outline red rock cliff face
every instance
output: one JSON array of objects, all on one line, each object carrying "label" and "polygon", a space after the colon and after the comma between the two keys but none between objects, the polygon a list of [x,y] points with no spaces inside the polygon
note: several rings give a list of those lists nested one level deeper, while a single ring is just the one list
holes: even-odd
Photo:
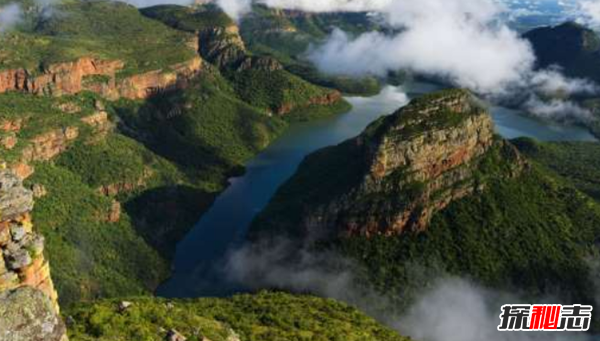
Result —
[{"label": "red rock cliff face", "polygon": [[[333,235],[351,236],[398,235],[404,233],[419,233],[427,228],[434,214],[445,208],[452,202],[485,189],[485,182],[480,181],[479,172],[482,163],[489,157],[500,157],[504,160],[502,173],[494,176],[515,177],[524,169],[525,163],[512,145],[494,137],[494,127],[491,117],[469,92],[456,90],[445,92],[414,101],[406,107],[372,125],[360,136],[341,145],[319,153],[306,161],[308,169],[328,169],[328,175],[345,174],[347,181],[337,181],[340,192],[336,194],[322,193],[316,188],[300,203],[302,212],[299,223],[294,223],[299,233],[315,238]],[[336,164],[340,152],[352,159]],[[286,221],[262,221],[276,227]],[[299,178],[311,176],[300,173]],[[338,167],[352,167],[351,171]],[[279,210],[274,219],[279,219]],[[297,190],[293,183],[290,188]]]},{"label": "red rock cliff face", "polygon": [[109,99],[114,100],[119,98],[138,99],[146,99],[155,94],[165,91],[176,89],[185,88],[191,79],[200,74],[203,67],[203,61],[199,56],[187,62],[178,64],[171,66],[169,71],[161,70],[153,71],[136,75],[119,80],[111,79],[108,83],[101,85],[91,85],[85,88],[98,93]]},{"label": "red rock cliff face", "polygon": [[[73,62],[54,64],[45,69],[41,75],[35,75],[23,69],[0,71],[0,93],[11,91],[23,91],[35,94],[41,94],[58,96],[78,93],[84,90],[90,90],[101,94],[110,99],[117,99],[122,97],[130,99],[145,99],[157,92],[173,88],[185,86],[189,80],[200,72],[202,68],[202,61],[200,57],[194,58],[190,61],[172,66],[169,70],[157,70],[117,80],[117,73],[124,67],[124,63],[120,61],[105,61],[86,57]],[[108,81],[88,84],[85,79],[92,76],[104,76]]]},{"label": "red rock cliff face", "polygon": [[8,70],[0,72],[0,93],[11,91],[25,91],[36,94],[50,94],[54,95],[73,94],[83,91],[83,77],[97,75],[114,76],[117,71],[123,68],[124,64],[119,61],[103,61],[90,58],[82,58],[72,62],[54,64],[50,66],[40,75],[33,75],[24,69]]},{"label": "red rock cliff face", "polygon": [[[114,128],[114,124],[110,122],[108,115],[102,103],[98,102],[95,112],[80,119],[82,124],[53,129],[26,139],[20,142],[25,143],[20,152],[20,157],[9,164],[8,167],[22,179],[28,178],[34,171],[32,163],[36,161],[47,161],[51,160],[66,150],[75,141],[80,137],[80,127],[86,125],[92,128],[92,134],[85,135],[85,142],[93,143],[102,139]],[[21,140],[18,134],[25,123],[21,120],[12,122],[8,121],[0,122],[0,131],[14,133],[10,136],[14,144]],[[3,146],[7,149],[12,149],[5,145]],[[0,142],[4,142],[1,138]]]}]

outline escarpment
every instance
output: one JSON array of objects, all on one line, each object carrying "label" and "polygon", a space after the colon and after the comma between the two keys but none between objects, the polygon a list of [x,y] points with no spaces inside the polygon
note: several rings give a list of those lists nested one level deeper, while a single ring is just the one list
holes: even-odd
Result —
[{"label": "escarpment", "polygon": [[76,94],[86,90],[95,92],[109,99],[115,100],[120,98],[135,99],[146,99],[155,93],[185,86],[188,82],[202,70],[202,59],[198,56],[186,62],[173,65],[167,70],[156,70],[124,77],[118,74],[125,66],[124,62],[118,60],[108,61],[85,57],[72,62],[68,62],[53,64],[43,69],[40,74],[24,69],[13,69],[0,71],[0,93],[11,91],[19,91],[42,95],[52,95],[56,96]]},{"label": "escarpment", "polygon": [[[460,90],[451,90],[415,100],[394,114],[381,119],[370,126],[362,135],[339,146],[324,150],[307,158],[301,167],[298,175],[282,188],[271,205],[255,222],[256,231],[280,225],[294,232],[309,236],[338,235],[398,235],[407,232],[420,232],[426,230],[434,214],[442,210],[451,203],[486,188],[484,177],[479,170],[479,166],[492,151],[501,153],[510,166],[502,176],[516,177],[526,165],[514,147],[494,136],[494,127],[491,117],[469,92]],[[291,194],[300,198],[288,206],[280,204]],[[280,220],[287,208],[292,212],[287,218]],[[308,190],[306,180],[316,189]],[[295,217],[294,223],[290,222],[289,216]]]}]

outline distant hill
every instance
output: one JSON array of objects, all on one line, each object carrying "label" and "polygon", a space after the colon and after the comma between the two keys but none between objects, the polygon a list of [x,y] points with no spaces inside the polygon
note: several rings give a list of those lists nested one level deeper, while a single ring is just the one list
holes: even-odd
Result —
[{"label": "distant hill", "polygon": [[551,65],[558,65],[563,68],[566,75],[571,77],[588,78],[600,83],[600,37],[594,31],[576,23],[568,22],[558,26],[537,28],[526,33],[524,37],[532,43],[537,59],[537,66],[540,68],[545,68]]}]

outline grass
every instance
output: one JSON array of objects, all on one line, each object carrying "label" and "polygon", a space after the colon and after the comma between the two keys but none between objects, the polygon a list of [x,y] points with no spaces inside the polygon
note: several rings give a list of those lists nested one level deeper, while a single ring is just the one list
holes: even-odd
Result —
[{"label": "grass", "polygon": [[347,305],[331,300],[307,296],[295,296],[283,293],[269,292],[263,292],[253,295],[240,295],[225,299],[213,298],[168,301],[162,299],[140,298],[131,300],[134,305],[122,314],[117,310],[118,300],[101,301],[93,304],[81,305],[67,312],[75,321],[69,332],[69,339],[76,341],[98,340],[99,341],[128,340],[132,339],[154,341],[164,340],[167,330],[175,329],[192,341],[201,341],[203,336],[215,341],[227,341],[233,330],[242,340],[253,341],[337,340],[352,341],[403,341],[408,340]]}]

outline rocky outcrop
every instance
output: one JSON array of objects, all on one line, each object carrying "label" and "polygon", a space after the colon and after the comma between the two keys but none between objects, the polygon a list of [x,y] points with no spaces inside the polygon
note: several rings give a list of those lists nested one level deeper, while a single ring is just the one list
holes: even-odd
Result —
[{"label": "rocky outcrop", "polygon": [[239,64],[246,56],[247,52],[243,41],[240,35],[237,26],[221,27],[216,27],[206,28],[198,33],[198,43],[200,55],[206,60],[220,68],[223,68]]},{"label": "rocky outcrop", "polygon": [[0,93],[11,91],[24,91],[36,94],[46,94],[53,95],[74,94],[80,92],[84,89],[83,84],[84,77],[96,75],[101,75],[113,77],[117,71],[124,67],[124,63],[120,61],[104,61],[86,57],[75,61],[55,64],[49,66],[44,69],[40,75],[34,74],[25,69],[7,70],[0,72]]},{"label": "rocky outcrop", "polygon": [[26,287],[22,288],[0,292],[0,340],[7,341],[67,341],[66,328],[58,313],[54,308],[53,304],[48,297],[41,292],[32,288]]},{"label": "rocky outcrop", "polygon": [[253,70],[270,71],[283,70],[283,65],[273,58],[268,56],[250,56],[247,51],[237,26],[233,25],[228,27],[213,27],[202,30],[198,34],[198,51],[203,58],[216,66],[220,69],[232,69],[238,71]]},{"label": "rocky outcrop", "polygon": [[[317,238],[333,235],[359,235],[363,236],[384,235],[397,235],[408,232],[413,233],[426,230],[433,215],[446,207],[452,202],[479,191],[485,190],[486,186],[480,175],[480,164],[496,153],[502,155],[507,169],[501,176],[517,177],[526,165],[515,148],[506,142],[495,137],[492,119],[488,113],[468,91],[451,90],[415,100],[399,111],[374,123],[360,136],[330,150],[325,150],[308,158],[300,169],[298,175],[275,197],[274,202],[259,218],[255,227],[284,225],[288,219],[277,221],[286,214],[286,209],[301,212],[298,216],[299,221],[289,224],[301,226],[296,232]],[[286,192],[292,190],[297,198],[293,208],[284,205]],[[308,180],[312,175],[326,183],[295,183],[301,179]],[[309,191],[298,192],[299,188],[314,188]],[[310,173],[302,169],[313,169]]]},{"label": "rocky outcrop", "polygon": [[[23,141],[24,146],[20,152],[20,156],[17,160],[10,163],[9,168],[18,175],[22,179],[26,179],[35,172],[32,163],[38,161],[49,161],[68,149],[69,146],[80,137],[80,129],[82,125],[76,125],[54,129],[34,136]],[[96,104],[96,111],[90,115],[82,117],[80,120],[83,124],[92,128],[91,134],[86,134],[86,143],[93,143],[103,139],[108,133],[114,129],[114,124],[109,120],[109,116],[103,104],[99,100]],[[10,143],[13,148],[16,143],[17,138],[13,135],[6,135],[0,138],[0,143]],[[4,145],[5,148],[10,149],[9,146]],[[8,139],[12,137],[14,141]]]},{"label": "rocky outcrop", "polygon": [[325,91],[323,95],[311,98],[307,103],[284,103],[277,109],[276,114],[282,116],[288,114],[294,110],[299,108],[313,106],[313,105],[320,106],[330,106],[335,104],[343,100],[343,96],[339,91],[335,90]]},{"label": "rocky outcrop", "polygon": [[122,61],[108,61],[85,57],[72,62],[54,64],[47,67],[39,75],[24,69],[16,69],[0,71],[0,93],[11,91],[20,91],[32,93],[59,96],[69,94],[76,94],[84,90],[92,91],[114,100],[119,98],[138,99],[145,99],[158,92],[174,88],[183,87],[202,70],[202,60],[199,56],[183,63],[173,65],[167,70],[156,70],[122,78],[118,77],[118,72],[123,69],[125,65]]},{"label": "rocky outcrop", "polygon": [[88,86],[87,89],[98,93],[109,99],[114,100],[119,98],[138,99],[146,99],[160,92],[184,88],[188,85],[190,81],[202,71],[203,65],[203,60],[199,57],[195,57],[190,61],[170,66],[168,70],[157,70],[139,74],[119,80],[112,79],[107,82]]},{"label": "rocky outcrop", "polygon": [[51,278],[49,265],[43,254],[44,246],[44,238],[33,230],[30,212],[33,208],[33,192],[23,187],[21,179],[11,171],[3,170],[0,173],[0,293],[8,290],[12,290],[23,287],[30,287],[38,290],[47,296],[55,310],[58,312],[57,295]]},{"label": "rocky outcrop", "polygon": [[41,161],[48,161],[62,152],[67,148],[69,144],[79,136],[79,129],[76,127],[64,127],[66,128],[55,129],[37,136],[28,141],[31,143],[22,151],[22,161],[26,162]]}]

